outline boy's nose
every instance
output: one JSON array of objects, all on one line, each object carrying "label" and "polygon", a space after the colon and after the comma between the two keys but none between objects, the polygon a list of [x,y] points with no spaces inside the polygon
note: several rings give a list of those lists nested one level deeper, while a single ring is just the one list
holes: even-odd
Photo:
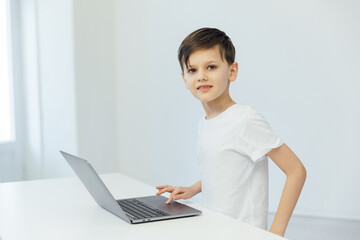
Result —
[{"label": "boy's nose", "polygon": [[197,80],[200,81],[204,81],[205,80],[206,82],[207,78],[205,71],[201,70],[199,70],[198,73]]}]

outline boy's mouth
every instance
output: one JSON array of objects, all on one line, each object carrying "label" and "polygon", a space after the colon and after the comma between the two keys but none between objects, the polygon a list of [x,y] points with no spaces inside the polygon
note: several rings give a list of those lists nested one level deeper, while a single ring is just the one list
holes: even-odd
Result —
[{"label": "boy's mouth", "polygon": [[210,85],[202,85],[198,87],[197,90],[204,91],[202,92],[207,91],[211,88],[213,87]]}]

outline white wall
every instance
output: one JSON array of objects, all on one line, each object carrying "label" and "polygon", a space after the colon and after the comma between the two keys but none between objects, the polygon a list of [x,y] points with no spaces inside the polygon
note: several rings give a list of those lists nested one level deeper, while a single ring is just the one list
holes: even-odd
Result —
[{"label": "white wall", "polygon": [[[249,1],[179,1],[151,0],[145,1],[116,1],[117,110],[119,171],[154,185],[161,184],[190,185],[199,178],[195,155],[197,121],[203,113],[201,106],[184,88],[180,75],[180,70],[177,60],[177,49],[183,38],[193,30],[206,26],[217,27],[225,31],[232,39],[235,45],[240,69],[238,79],[231,87],[232,96],[238,102],[251,105],[263,113],[274,129],[297,154],[307,167],[308,179],[294,214],[360,219],[360,193],[356,190],[360,180],[360,163],[357,151],[359,145],[360,99],[359,92],[360,64],[360,35],[358,10],[360,6],[359,1],[267,1],[263,0]],[[285,179],[284,175],[271,163],[270,170],[270,211],[276,210]]]},{"label": "white wall", "polygon": [[23,73],[23,82],[26,116],[21,120],[26,122],[25,150],[24,159],[25,179],[31,179],[68,176],[74,173],[58,151],[63,150],[88,159],[100,173],[107,172],[113,172],[117,164],[116,157],[116,135],[115,72],[114,1],[96,1],[20,0],[21,18],[21,42]]},{"label": "white wall", "polygon": [[65,149],[68,151],[77,151],[77,137],[76,133],[77,129],[76,123],[75,86],[74,78],[73,37],[73,30],[72,1],[41,0],[37,1],[38,9],[38,23],[39,59],[40,73],[39,71],[42,126],[42,137],[44,164],[44,177],[59,177],[63,176],[66,164],[58,150]]},{"label": "white wall", "polygon": [[78,154],[92,162],[96,170],[100,172],[111,172],[115,171],[117,163],[116,144],[116,122],[115,79],[115,16],[114,1],[110,0],[104,1],[97,1],[78,0],[73,1],[74,9],[74,45],[75,67],[76,100],[77,108],[77,120]]},{"label": "white wall", "polygon": [[76,153],[77,149],[75,93],[73,52],[72,1],[55,1],[33,0],[31,1],[20,1],[21,15],[23,66],[23,75],[25,99],[26,120],[25,159],[25,179],[49,177],[59,177],[71,173],[58,151],[62,149]]}]

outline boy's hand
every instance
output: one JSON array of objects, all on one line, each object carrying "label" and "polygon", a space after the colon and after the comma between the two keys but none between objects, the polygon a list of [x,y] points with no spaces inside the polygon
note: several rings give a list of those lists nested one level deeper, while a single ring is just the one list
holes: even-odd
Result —
[{"label": "boy's hand", "polygon": [[186,199],[188,199],[192,197],[196,194],[191,187],[175,187],[168,185],[161,185],[163,186],[158,186],[155,188],[159,190],[158,191],[156,194],[156,195],[160,195],[166,192],[170,192],[171,194],[166,204],[171,204],[169,203],[173,200]]}]

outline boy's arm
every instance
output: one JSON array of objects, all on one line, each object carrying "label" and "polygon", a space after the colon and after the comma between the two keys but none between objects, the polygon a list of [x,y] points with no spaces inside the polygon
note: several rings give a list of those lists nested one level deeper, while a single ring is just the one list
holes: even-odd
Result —
[{"label": "boy's arm", "polygon": [[286,228],[299,197],[306,178],[306,170],[299,158],[298,158],[286,144],[284,144],[278,148],[273,149],[267,154],[280,169],[285,173],[287,177],[283,191],[277,211],[271,227],[269,231],[279,235],[284,236]]},{"label": "boy's arm", "polygon": [[201,180],[199,181],[192,186],[192,187],[196,193],[197,194],[201,192],[202,190],[202,181]]}]

